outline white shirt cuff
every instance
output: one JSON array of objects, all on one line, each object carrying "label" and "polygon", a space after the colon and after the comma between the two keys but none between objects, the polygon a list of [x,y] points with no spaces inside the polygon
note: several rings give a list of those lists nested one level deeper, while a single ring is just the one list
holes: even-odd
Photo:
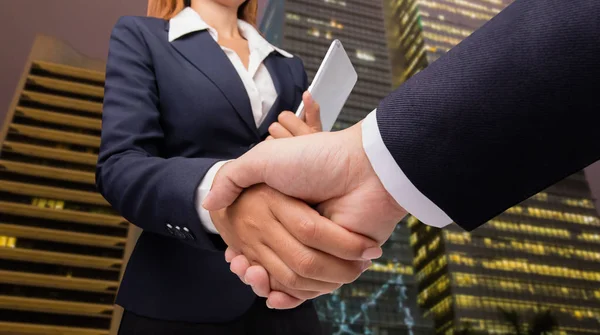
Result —
[{"label": "white shirt cuff", "polygon": [[376,109],[362,121],[362,137],[363,147],[368,158],[374,170],[385,188],[397,202],[404,209],[425,224],[435,227],[441,228],[452,223],[452,219],[442,210],[416,188],[400,168],[384,143],[379,130],[376,117]]},{"label": "white shirt cuff", "polygon": [[196,202],[195,204],[200,220],[207,231],[214,234],[219,234],[214,225],[210,216],[210,212],[202,207],[202,203],[209,192],[217,172],[227,161],[220,161],[213,165],[208,171],[202,180],[196,191]]}]

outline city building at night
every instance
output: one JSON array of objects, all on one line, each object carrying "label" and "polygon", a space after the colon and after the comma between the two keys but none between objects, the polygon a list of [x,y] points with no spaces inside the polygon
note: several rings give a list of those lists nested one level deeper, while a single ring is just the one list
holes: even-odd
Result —
[{"label": "city building at night", "polygon": [[396,87],[437,59],[489,20],[513,1],[511,0],[384,0],[384,10],[393,77],[393,85]]},{"label": "city building at night", "polygon": [[[333,39],[339,39],[348,53],[358,73],[358,82],[333,129],[342,129],[354,124],[363,118],[377,106],[380,100],[391,91],[391,77],[384,23],[383,2],[368,0],[271,0],[266,8],[260,27],[269,41],[302,58],[311,81]],[[375,262],[370,270],[366,272],[354,283],[343,287],[333,294],[316,299],[317,310],[329,334],[390,334],[433,334],[432,320],[424,318],[416,302],[417,288],[412,265],[413,254],[408,239],[410,232],[404,222],[397,226],[396,230],[384,247],[384,256]]]},{"label": "city building at night", "polygon": [[37,37],[0,135],[0,334],[41,334],[96,335],[108,334],[129,225],[127,221],[118,215],[95,189],[94,172],[100,140],[104,74],[104,64],[85,58],[61,42],[48,37]]},{"label": "city building at night", "polygon": [[469,234],[454,224],[441,230],[418,223],[414,218],[408,225],[412,228],[411,243],[416,251],[415,267],[420,289],[418,297],[419,303],[436,322],[436,334],[449,334],[467,324],[471,324],[475,329],[485,329],[491,334],[503,334],[509,331],[508,325],[500,313],[500,309],[515,311],[526,319],[534,313],[548,309],[558,318],[561,334],[597,334],[600,329],[600,220],[594,207],[586,179],[582,172],[572,176],[514,207]]},{"label": "city building at night", "polygon": [[360,0],[271,0],[267,6],[260,27],[269,41],[302,58],[310,80],[313,78],[333,39],[339,39],[348,53],[358,73],[358,81],[334,128],[342,129],[352,125],[361,120],[370,112],[378,106],[380,100],[391,91],[391,78],[387,44],[383,19],[383,6],[382,1]]}]

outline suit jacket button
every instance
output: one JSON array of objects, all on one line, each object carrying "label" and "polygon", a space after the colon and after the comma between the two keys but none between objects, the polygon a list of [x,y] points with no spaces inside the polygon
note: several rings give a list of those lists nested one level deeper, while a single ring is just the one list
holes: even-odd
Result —
[{"label": "suit jacket button", "polygon": [[170,234],[174,236],[175,236],[175,233],[173,229],[172,225],[168,224],[166,224],[167,230],[169,233]]},{"label": "suit jacket button", "polygon": [[186,235],[187,239],[192,240],[192,241],[196,239],[195,238],[193,234],[188,228],[184,227],[183,229],[183,233]]},{"label": "suit jacket button", "polygon": [[175,226],[175,230],[174,231],[176,236],[182,239],[187,239],[186,235],[182,232],[180,227],[179,226]]}]

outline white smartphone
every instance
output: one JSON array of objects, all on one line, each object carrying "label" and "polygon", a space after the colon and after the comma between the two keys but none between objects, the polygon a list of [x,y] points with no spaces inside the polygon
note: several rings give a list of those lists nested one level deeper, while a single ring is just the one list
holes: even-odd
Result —
[{"label": "white smartphone", "polygon": [[[320,113],[323,131],[330,131],[357,81],[358,77],[349,57],[339,40],[334,40],[324,58],[311,84],[308,89],[314,100],[320,105]],[[304,117],[304,104],[301,102],[295,115],[303,120]]]}]

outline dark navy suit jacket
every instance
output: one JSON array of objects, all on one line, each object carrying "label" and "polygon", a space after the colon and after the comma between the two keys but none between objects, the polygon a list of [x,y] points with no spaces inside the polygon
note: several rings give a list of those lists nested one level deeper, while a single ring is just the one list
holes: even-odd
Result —
[{"label": "dark navy suit jacket", "polygon": [[402,170],[415,186],[463,228],[472,230],[512,206],[600,159],[600,0],[517,0],[489,22],[423,71],[416,75],[382,101],[377,110],[377,120],[383,141]]},{"label": "dark navy suit jacket", "polygon": [[308,85],[302,61],[298,58],[286,58],[276,53],[269,55],[264,62],[274,82],[278,97],[260,128],[256,127],[247,93],[239,76],[225,54],[207,31],[192,33],[173,42],[168,42],[168,21],[139,17],[123,17],[118,21],[111,36],[106,75],[103,116],[102,139],[96,175],[98,189],[114,208],[132,223],[142,228],[143,232],[130,259],[118,294],[117,303],[126,309],[143,316],[169,320],[196,322],[220,322],[234,319],[246,311],[256,298],[253,292],[232,273],[224,259],[224,244],[219,237],[205,232],[194,204],[196,189],[210,167],[218,161],[238,157],[267,136],[269,126],[282,110],[296,110]]}]

